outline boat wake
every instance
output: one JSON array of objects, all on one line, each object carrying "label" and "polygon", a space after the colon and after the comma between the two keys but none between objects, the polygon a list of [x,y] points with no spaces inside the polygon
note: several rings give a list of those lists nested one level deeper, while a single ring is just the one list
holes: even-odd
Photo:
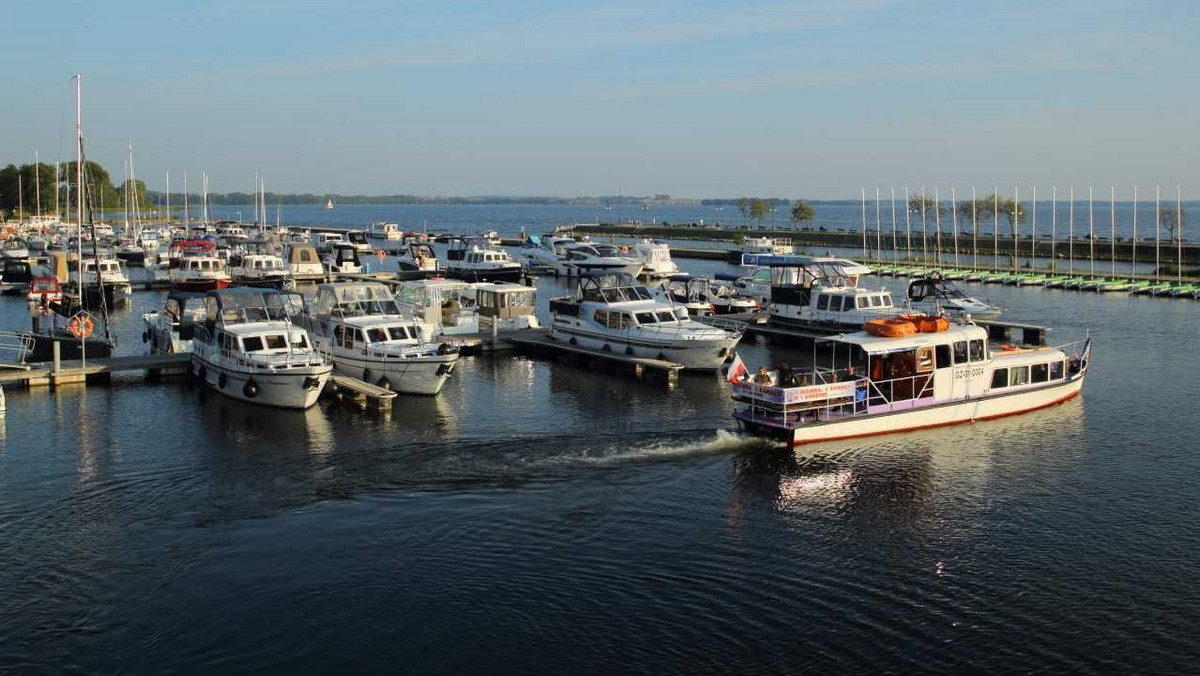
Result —
[{"label": "boat wake", "polygon": [[598,448],[586,449],[579,455],[559,456],[556,461],[575,462],[583,464],[602,465],[641,461],[671,460],[691,456],[700,456],[772,449],[783,446],[762,438],[743,436],[729,430],[719,429],[712,436],[662,439],[644,444],[630,446],[626,443],[616,443]]}]

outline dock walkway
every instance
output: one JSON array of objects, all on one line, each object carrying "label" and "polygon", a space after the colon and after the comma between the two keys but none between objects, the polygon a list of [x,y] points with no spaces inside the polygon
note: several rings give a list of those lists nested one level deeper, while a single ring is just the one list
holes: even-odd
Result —
[{"label": "dock walkway", "polygon": [[679,374],[684,368],[682,364],[663,360],[632,356],[620,353],[589,349],[554,340],[546,333],[532,333],[527,331],[507,339],[512,343],[533,352],[550,353],[569,360],[594,365],[604,365],[631,374],[639,380],[649,374],[657,376],[664,382],[668,390],[672,390],[677,385]]}]

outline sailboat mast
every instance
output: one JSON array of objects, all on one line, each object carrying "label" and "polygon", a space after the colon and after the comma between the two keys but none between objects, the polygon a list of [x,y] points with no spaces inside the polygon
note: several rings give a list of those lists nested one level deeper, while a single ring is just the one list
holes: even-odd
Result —
[{"label": "sailboat mast", "polygon": [[[82,135],[81,80],[81,74],[76,74],[76,149],[77,153],[76,168],[76,190],[77,260],[76,264],[77,274],[77,289],[81,307],[84,299],[83,284],[82,228],[83,222],[83,210],[85,202],[84,196]],[[81,363],[86,367],[86,341],[85,337],[80,337]],[[97,274],[99,278],[99,268],[97,264]]]},{"label": "sailboat mast", "polygon": [[1089,241],[1090,275],[1094,277],[1095,273],[1094,246],[1095,241],[1094,224],[1094,188],[1089,185]]},{"label": "sailboat mast", "polygon": [[1074,190],[1073,185],[1069,187],[1069,198],[1070,202],[1069,209],[1069,237],[1068,241],[1070,274],[1074,275],[1074,259],[1073,254],[1074,232],[1074,208],[1075,204],[1074,195]]},{"label": "sailboat mast", "polygon": [[940,269],[942,261],[942,248],[941,237],[942,233],[940,219],[940,198],[938,189],[935,185],[934,192],[934,202],[935,224],[936,234],[935,238],[936,246],[936,266]]},{"label": "sailboat mast", "polygon": [[876,258],[883,259],[882,248],[882,231],[880,193],[880,188],[877,186],[875,199],[876,221],[877,231],[876,236]]},{"label": "sailboat mast", "polygon": [[1050,256],[1051,258],[1051,270],[1055,272],[1056,264],[1056,220],[1057,212],[1056,201],[1057,197],[1056,186],[1052,186],[1052,223],[1051,246]]},{"label": "sailboat mast", "polygon": [[1155,211],[1156,215],[1155,220],[1155,278],[1156,282],[1160,282],[1160,235],[1161,213],[1160,205],[1161,195],[1161,191],[1160,186],[1156,186],[1156,194]]},{"label": "sailboat mast", "polygon": [[955,268],[959,268],[959,249],[958,234],[959,230],[958,219],[958,209],[956,193],[956,187],[951,187],[953,239],[954,253],[954,262]]},{"label": "sailboat mast", "polygon": [[1136,271],[1138,259],[1137,258],[1137,250],[1138,234],[1137,230],[1138,218],[1138,188],[1135,184],[1133,188],[1133,209],[1132,232],[1132,248],[1131,257],[1134,270]]},{"label": "sailboat mast", "polygon": [[1031,268],[1036,268],[1036,219],[1037,197],[1036,185],[1031,188],[1032,193],[1031,210]]},{"label": "sailboat mast", "polygon": [[972,244],[973,262],[972,271],[978,271],[978,228],[977,209],[978,203],[976,187],[972,185]]},{"label": "sailboat mast", "polygon": [[1019,240],[1020,208],[1019,194],[1019,190],[1018,186],[1014,186],[1013,228],[1013,271],[1015,274],[1018,270]]},{"label": "sailboat mast", "polygon": [[1115,282],[1116,272],[1115,249],[1115,185],[1110,185],[1110,250],[1111,276]]},{"label": "sailboat mast", "polygon": [[37,215],[40,220],[42,214],[42,210],[40,192],[40,159],[39,152],[35,149],[35,183],[36,201]]},{"label": "sailboat mast", "polygon": [[862,192],[861,210],[862,218],[861,222],[862,226],[863,246],[863,252],[864,258],[869,258],[869,252],[867,228],[866,213],[866,191],[864,186]]},{"label": "sailboat mast", "polygon": [[165,174],[166,178],[166,191],[165,206],[166,210],[165,221],[168,225],[171,219],[170,202],[170,177],[169,170],[166,170]]},{"label": "sailboat mast", "polygon": [[1181,188],[1177,183],[1177,209],[1176,213],[1177,249],[1177,281],[1182,284],[1182,246],[1184,234],[1183,232],[1184,224],[1183,215],[1181,205]]},{"label": "sailboat mast", "polygon": [[186,232],[189,237],[191,236],[190,227],[190,214],[187,175],[187,171],[183,169],[183,191],[184,207],[185,209],[183,218]]},{"label": "sailboat mast", "polygon": [[890,201],[891,219],[893,240],[892,245],[893,259],[897,256],[899,248],[898,246],[897,229],[895,202],[895,188],[890,186]]},{"label": "sailboat mast", "polygon": [[911,210],[910,194],[908,186],[905,186],[905,201],[906,223],[906,260],[911,263],[912,251]]},{"label": "sailboat mast", "polygon": [[921,220],[922,250],[922,266],[928,268],[928,248],[927,231],[926,192],[924,186],[921,189]]}]

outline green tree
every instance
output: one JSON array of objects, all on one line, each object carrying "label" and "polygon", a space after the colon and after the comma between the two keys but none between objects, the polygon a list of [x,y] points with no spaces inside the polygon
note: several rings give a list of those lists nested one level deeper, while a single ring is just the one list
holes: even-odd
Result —
[{"label": "green tree", "polygon": [[999,197],[995,193],[972,201],[968,200],[959,203],[960,218],[968,219],[977,218],[979,223],[985,223],[998,215],[1003,217],[1009,228],[1009,235],[1014,237],[1016,225],[1027,220],[1027,210],[1012,199]]},{"label": "green tree", "polygon": [[758,198],[754,198],[750,203],[749,212],[749,216],[753,219],[759,221],[759,227],[762,227],[762,222],[770,212],[771,204],[768,200]]},{"label": "green tree", "polygon": [[738,209],[742,216],[744,221],[749,217],[751,206],[751,199],[744,197],[738,199]]},{"label": "green tree", "polygon": [[945,216],[945,207],[937,202],[933,197],[928,196],[913,195],[909,197],[908,204],[909,213],[920,214],[923,206],[928,217],[933,218],[939,215]]},{"label": "green tree", "polygon": [[[112,184],[109,173],[98,163],[88,160],[84,166],[84,179],[89,191],[89,200],[92,207],[98,210],[102,207],[106,210],[120,208],[123,203],[117,191]],[[67,203],[73,206],[77,202],[76,179],[76,163],[72,161],[63,166],[61,180],[66,188],[63,195],[69,195]]]},{"label": "green tree", "polygon": [[812,222],[815,218],[815,211],[811,204],[797,198],[790,212],[792,221],[796,223],[807,222]]},{"label": "green tree", "polygon": [[[147,192],[145,183],[140,180],[134,180],[134,187],[136,203],[141,209],[145,209],[149,204],[147,201]],[[127,186],[128,180],[115,188],[120,199],[119,203],[121,207],[124,207],[127,193]],[[135,206],[131,203],[130,207]]]},{"label": "green tree", "polygon": [[26,216],[38,213],[39,183],[42,212],[48,212],[53,209],[54,197],[54,167],[43,164],[31,164],[19,166],[10,164],[0,171],[0,210],[15,216],[19,206],[23,208]]}]

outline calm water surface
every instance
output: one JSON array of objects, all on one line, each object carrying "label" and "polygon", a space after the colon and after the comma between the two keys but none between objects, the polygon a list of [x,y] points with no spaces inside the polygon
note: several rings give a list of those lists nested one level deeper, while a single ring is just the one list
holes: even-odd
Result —
[{"label": "calm water surface", "polygon": [[[10,390],[0,444],[0,670],[19,672],[203,671],[622,672],[969,671],[1190,671],[1200,655],[1193,629],[1200,623],[1200,508],[1195,385],[1200,379],[1194,345],[1199,307],[1192,302],[989,287],[979,292],[1009,307],[1011,318],[1048,322],[1063,341],[1091,333],[1096,342],[1094,365],[1082,398],[1045,411],[1001,421],[789,450],[734,436],[727,389],[716,376],[687,376],[672,395],[624,378],[516,356],[466,358],[439,398],[401,397],[391,421],[379,422],[327,401],[304,413],[251,408],[176,380],[149,386],[137,380],[47,392]],[[140,314],[161,302],[162,294],[139,292],[117,320],[123,353],[140,353]],[[740,350],[747,364],[803,358],[804,349],[749,339]],[[0,298],[0,324],[17,327],[24,307]],[[719,263],[684,262],[697,273],[726,269]],[[564,289],[542,279],[541,302]]]}]

